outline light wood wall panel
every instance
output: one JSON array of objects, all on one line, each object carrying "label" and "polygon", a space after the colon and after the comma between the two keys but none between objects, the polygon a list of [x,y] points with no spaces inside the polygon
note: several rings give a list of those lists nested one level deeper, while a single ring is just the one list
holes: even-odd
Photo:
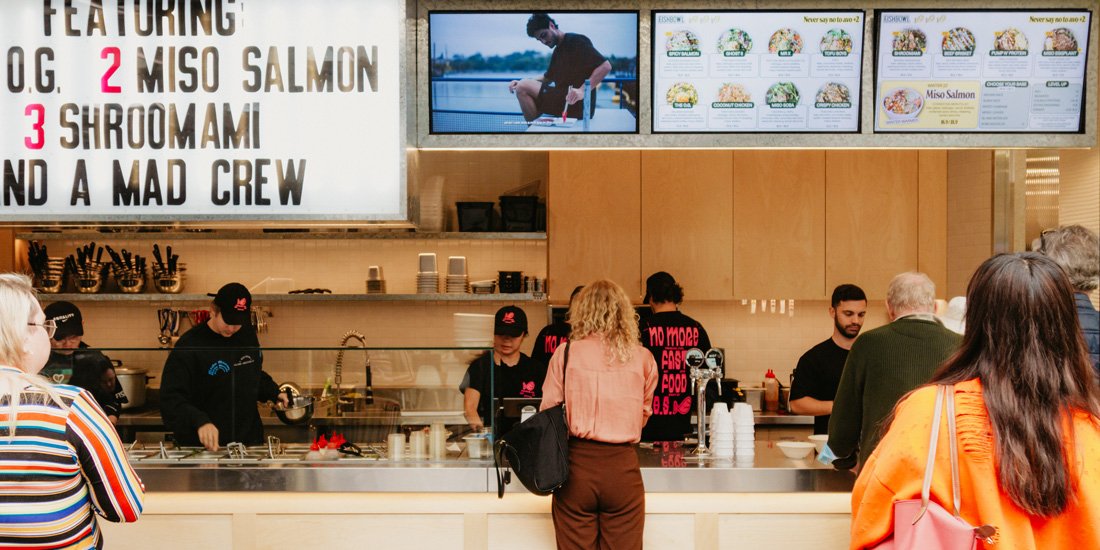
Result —
[{"label": "light wood wall panel", "polygon": [[989,150],[948,151],[948,244],[947,284],[946,296],[964,296],[968,282],[975,269],[991,255],[993,246],[992,219],[993,175],[993,152]]},{"label": "light wood wall panel", "polygon": [[10,272],[16,270],[14,232],[12,229],[0,229],[0,272]]},{"label": "light wood wall panel", "polygon": [[918,269],[926,274],[936,283],[938,297],[946,297],[947,275],[947,152],[943,150],[923,150],[918,153]]},{"label": "light wood wall panel", "polygon": [[685,290],[686,300],[701,299],[732,299],[733,292],[733,153],[729,151],[668,151],[642,151],[641,156],[641,273],[642,279],[657,271],[670,272]]},{"label": "light wood wall panel", "polygon": [[831,289],[838,284],[853,283],[862,287],[870,299],[884,299],[890,279],[897,273],[918,269],[918,199],[918,152],[909,150],[889,151],[827,151],[826,156],[826,288]]},{"label": "light wood wall panel", "polygon": [[734,156],[733,214],[734,234],[734,293],[735,297],[818,299],[826,297],[825,272],[826,231],[825,208],[825,153],[821,151],[735,151]]},{"label": "light wood wall panel", "polygon": [[555,151],[550,154],[550,187],[548,195],[548,263],[550,300],[565,303],[573,287],[600,278],[608,278],[620,284],[630,296],[642,297],[640,248],[641,201],[640,150],[628,151]]}]

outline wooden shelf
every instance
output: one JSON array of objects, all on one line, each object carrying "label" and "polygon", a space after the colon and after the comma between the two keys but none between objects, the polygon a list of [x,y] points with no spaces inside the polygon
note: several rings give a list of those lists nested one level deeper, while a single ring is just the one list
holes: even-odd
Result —
[{"label": "wooden shelf", "polygon": [[[254,305],[268,305],[276,303],[351,302],[398,302],[402,301],[417,302],[544,302],[547,296],[543,293],[471,294],[441,294],[253,294]],[[212,298],[204,294],[166,294],[152,293],[138,294],[104,293],[92,294],[70,293],[49,294],[39,293],[39,299],[44,302],[66,301],[75,302],[97,302],[172,303],[209,303]]]},{"label": "wooden shelf", "polygon": [[547,236],[545,232],[416,232],[402,231],[344,232],[272,232],[229,230],[215,230],[199,232],[173,230],[156,232],[121,231],[117,232],[81,231],[44,231],[17,233],[15,239],[44,241],[57,240],[96,241],[109,242],[113,240],[266,240],[356,240],[360,239],[445,240],[546,240]]}]

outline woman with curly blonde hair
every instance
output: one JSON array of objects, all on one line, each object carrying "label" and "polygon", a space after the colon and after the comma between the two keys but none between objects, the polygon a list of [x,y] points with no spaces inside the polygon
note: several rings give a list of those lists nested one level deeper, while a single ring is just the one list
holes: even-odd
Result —
[{"label": "woman with curly blonde hair", "polygon": [[558,549],[628,548],[641,549],[645,513],[644,488],[634,445],[640,440],[641,430],[651,413],[652,399],[657,382],[657,366],[651,353],[639,343],[637,317],[625,291],[611,280],[598,280],[586,286],[574,299],[568,316],[572,329],[567,346],[559,346],[550,361],[541,404],[543,410],[565,402],[569,433],[569,479],[553,496],[552,512]]}]

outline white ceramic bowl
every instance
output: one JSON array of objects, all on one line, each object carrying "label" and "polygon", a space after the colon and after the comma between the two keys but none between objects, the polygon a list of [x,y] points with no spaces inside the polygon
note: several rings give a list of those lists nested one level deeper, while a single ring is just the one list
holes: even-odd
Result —
[{"label": "white ceramic bowl", "polygon": [[808,436],[808,438],[813,444],[817,453],[821,453],[825,446],[828,439],[828,434],[816,434]]},{"label": "white ceramic bowl", "polygon": [[776,444],[787,458],[794,459],[802,459],[807,457],[814,448],[814,444],[808,442],[786,441],[781,441]]}]

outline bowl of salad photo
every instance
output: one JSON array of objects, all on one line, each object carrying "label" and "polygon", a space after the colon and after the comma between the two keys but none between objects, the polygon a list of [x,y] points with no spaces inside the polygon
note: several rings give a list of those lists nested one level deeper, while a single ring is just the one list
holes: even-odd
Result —
[{"label": "bowl of salad photo", "polygon": [[743,55],[747,53],[752,49],[753,43],[751,36],[743,30],[736,28],[732,28],[725,31],[720,35],[717,45],[718,53],[725,54]]},{"label": "bowl of salad photo", "polygon": [[907,121],[912,121],[917,119],[923,107],[924,99],[922,95],[915,89],[906,87],[898,87],[887,91],[882,100],[882,105],[889,120],[902,122]]},{"label": "bowl of salad photo", "polygon": [[666,102],[675,108],[693,108],[698,102],[698,93],[696,89],[692,84],[684,82],[680,82],[672,85],[666,92]]},{"label": "bowl of salad photo", "polygon": [[666,52],[671,53],[693,53],[700,52],[700,43],[698,37],[692,32],[688,30],[679,30],[666,33],[665,48]]}]

